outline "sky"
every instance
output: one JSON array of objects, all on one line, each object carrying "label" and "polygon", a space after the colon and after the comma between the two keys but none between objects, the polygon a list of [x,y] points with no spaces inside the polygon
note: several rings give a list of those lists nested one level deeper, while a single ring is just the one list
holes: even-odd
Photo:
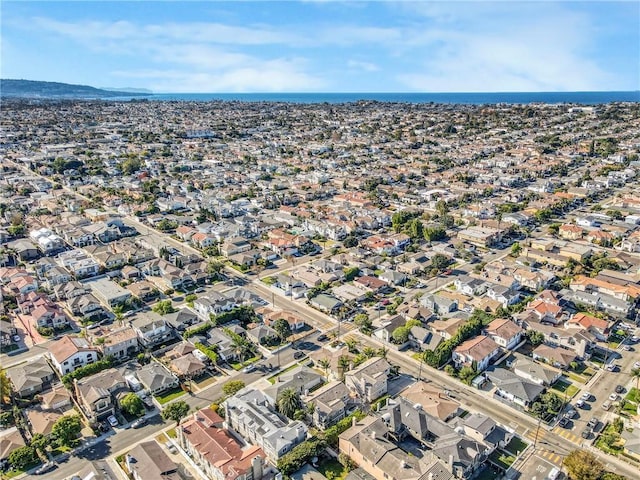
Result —
[{"label": "sky", "polygon": [[0,15],[0,75],[5,78],[53,81],[112,88],[117,87],[147,88],[155,92],[265,93],[270,92],[475,92],[614,91],[640,90],[640,1],[616,1],[444,1],[339,1],[323,0],[291,1],[112,1],[56,1],[2,0]]}]

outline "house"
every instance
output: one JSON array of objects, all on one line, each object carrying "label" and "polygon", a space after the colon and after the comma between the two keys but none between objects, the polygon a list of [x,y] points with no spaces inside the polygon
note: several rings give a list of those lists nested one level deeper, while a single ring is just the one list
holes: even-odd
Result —
[{"label": "house", "polygon": [[490,247],[502,240],[502,230],[486,227],[471,227],[469,228],[458,232],[457,238],[461,241],[466,241],[475,245],[486,247]]},{"label": "house", "polygon": [[93,295],[104,305],[110,308],[126,303],[131,297],[131,292],[105,277],[103,278],[94,279],[84,283],[91,288]]},{"label": "house", "polygon": [[514,432],[511,428],[506,428],[496,423],[493,419],[482,413],[472,413],[456,423],[463,428],[465,435],[490,447],[491,450],[495,450],[498,447],[505,448],[514,437]]},{"label": "house", "polygon": [[[125,327],[112,330],[104,330],[100,329],[95,333],[101,335],[94,340],[95,345],[101,352],[104,357],[112,357],[117,361],[133,357],[133,355],[139,351],[138,333],[132,328]],[[99,338],[103,338],[100,342],[95,341]]]},{"label": "house", "polygon": [[134,480],[179,480],[183,477],[178,473],[178,465],[172,461],[161,446],[154,440],[142,442],[137,445],[125,455],[125,465],[127,473],[131,475]]},{"label": "house", "polygon": [[151,300],[159,296],[160,292],[153,283],[145,280],[137,281],[126,286],[125,288],[131,292],[132,296],[144,302]]},{"label": "house", "polygon": [[549,386],[554,384],[562,375],[562,371],[541,364],[532,360],[524,355],[516,354],[516,358],[515,363],[512,367],[513,372],[520,377],[531,382],[548,387]]},{"label": "house", "polygon": [[206,372],[206,364],[192,353],[187,354],[171,360],[169,366],[170,370],[176,374],[179,379],[189,379],[196,378],[202,375]]},{"label": "house", "polygon": [[146,348],[161,344],[173,338],[175,334],[174,330],[165,318],[152,311],[145,311],[138,314],[136,319],[130,322],[130,325],[136,333],[142,346]]},{"label": "house", "polygon": [[229,362],[237,360],[238,354],[233,341],[223,330],[214,328],[207,333],[207,344],[216,349],[220,361]]},{"label": "house", "polygon": [[101,303],[91,293],[72,296],[67,298],[66,303],[67,307],[75,316],[88,319],[101,318],[106,312]]},{"label": "house", "polygon": [[464,342],[456,347],[453,352],[452,358],[457,368],[464,366],[473,366],[477,372],[481,372],[487,368],[490,362],[500,351],[500,346],[490,337],[479,335]]},{"label": "house", "polygon": [[375,480],[386,480],[391,479],[404,480],[435,479],[450,480],[454,478],[449,469],[429,452],[425,451],[420,456],[410,455],[399,447],[393,440],[388,427],[382,418],[372,416],[368,416],[354,425],[339,436],[339,451],[346,455],[365,472]]},{"label": "house", "polygon": [[182,448],[209,478],[231,480],[261,480],[264,472],[266,456],[259,446],[245,446],[224,427],[224,421],[217,413],[210,409],[204,409],[196,412],[186,419],[176,429],[177,441]]},{"label": "house", "polygon": [[595,336],[599,341],[605,341],[608,339],[610,332],[610,322],[604,319],[600,318],[580,312],[572,316],[567,323],[567,327],[575,327],[587,330]]},{"label": "house", "polygon": [[483,281],[479,279],[470,277],[466,275],[460,275],[454,280],[454,284],[456,289],[467,295],[472,296],[479,296],[485,293],[487,289],[488,285]]},{"label": "house", "polygon": [[577,240],[583,237],[584,230],[580,226],[572,224],[564,224],[559,227],[558,232],[559,236],[564,239],[571,240]]},{"label": "house", "polygon": [[26,443],[23,436],[18,428],[14,426],[0,431],[0,464],[7,461],[11,453],[19,448],[24,447]]},{"label": "house", "polygon": [[267,326],[271,326],[273,322],[279,319],[284,319],[289,325],[292,331],[295,332],[301,329],[305,326],[305,323],[301,316],[293,312],[292,311],[281,311],[276,311],[268,313],[263,316],[263,321]]},{"label": "house", "polygon": [[499,318],[492,321],[485,329],[485,334],[495,341],[500,346],[509,350],[514,349],[521,341],[525,330],[511,320],[503,318]]},{"label": "house", "polygon": [[188,308],[181,308],[177,310],[178,311],[163,316],[168,323],[171,327],[179,332],[184,332],[190,327],[202,323],[201,318]]},{"label": "house", "polygon": [[372,402],[383,395],[387,393],[388,384],[387,381],[390,370],[390,365],[384,358],[374,357],[364,362],[356,368],[345,373],[345,384],[348,389],[362,399],[368,402]]},{"label": "house", "polygon": [[386,270],[378,276],[379,278],[384,281],[391,285],[405,285],[409,277],[405,274],[397,271],[391,270]]},{"label": "house", "polygon": [[129,392],[129,388],[124,378],[120,372],[114,368],[110,368],[88,377],[83,378],[74,382],[75,395],[82,410],[86,417],[93,423],[101,421],[111,415],[114,415],[118,397]]},{"label": "house", "polygon": [[435,292],[434,294],[430,294],[424,295],[420,298],[420,304],[425,307],[436,313],[442,314],[454,312],[458,309],[458,302],[456,299],[448,298],[440,294],[440,292]]},{"label": "house", "polygon": [[62,375],[72,372],[81,367],[85,366],[98,360],[99,354],[97,349],[89,346],[88,342],[84,338],[65,336],[51,343],[49,347],[49,357],[53,365],[58,371]]},{"label": "house", "polygon": [[559,347],[555,347],[545,344],[541,344],[533,350],[532,355],[533,358],[549,364],[564,370],[568,369],[572,362],[576,361],[577,357],[576,353],[565,348]]},{"label": "house", "polygon": [[23,411],[30,425],[32,434],[40,434],[46,436],[51,434],[53,426],[63,415],[62,413],[54,411],[46,411],[39,408],[29,408]]},{"label": "house", "polygon": [[349,391],[343,382],[335,380],[318,389],[314,392],[307,395],[304,399],[305,404],[314,406],[312,416],[311,416],[313,425],[323,430],[334,424],[347,416],[354,403],[351,398]]},{"label": "house", "polygon": [[147,392],[153,395],[157,395],[168,390],[178,387],[179,383],[179,379],[161,364],[157,362],[153,361],[148,364],[141,367],[136,373],[138,379],[142,384]]},{"label": "house", "polygon": [[443,390],[439,388],[432,383],[427,383],[420,380],[409,386],[400,393],[400,396],[408,401],[415,406],[419,405],[421,409],[431,416],[439,419],[445,422],[458,415],[461,411],[459,403],[454,400]]},{"label": "house", "polygon": [[314,307],[320,310],[328,313],[332,313],[339,309],[342,305],[342,302],[336,298],[327,294],[321,293],[310,299],[310,304]]},{"label": "house", "polygon": [[272,407],[269,399],[259,390],[244,388],[233,396],[226,399],[223,405],[225,411],[228,428],[242,437],[245,441],[261,448],[265,453],[268,459],[275,462],[294,447],[306,439],[307,429],[305,425],[299,421],[288,422],[279,416]]},{"label": "house", "polygon": [[44,356],[40,356],[35,359],[14,367],[7,369],[7,375],[13,386],[13,390],[18,396],[23,398],[32,396],[43,391],[47,387],[56,379],[55,374]]},{"label": "house", "polygon": [[232,310],[234,308],[238,306],[234,299],[229,298],[222,294],[211,290],[206,296],[199,297],[193,304],[193,307],[200,317],[208,321],[211,315],[215,315]]},{"label": "house", "polygon": [[278,337],[278,333],[272,328],[266,325],[261,324],[247,331],[246,335],[247,339],[260,346],[264,340],[268,338],[274,338]]},{"label": "house", "polygon": [[490,380],[496,388],[495,397],[501,400],[509,402],[521,407],[529,408],[545,390],[544,386],[525,379],[520,377],[515,373],[507,369],[491,367],[484,372],[486,378]]},{"label": "house", "polygon": [[72,405],[71,393],[62,385],[56,385],[50,390],[42,395],[41,405],[43,409],[50,410],[63,410]]},{"label": "house", "polygon": [[285,372],[277,377],[274,384],[264,389],[263,393],[271,400],[271,404],[275,406],[280,395],[284,390],[292,389],[301,395],[307,395],[309,392],[323,383],[323,376],[316,371],[305,366],[297,366],[291,370]]}]

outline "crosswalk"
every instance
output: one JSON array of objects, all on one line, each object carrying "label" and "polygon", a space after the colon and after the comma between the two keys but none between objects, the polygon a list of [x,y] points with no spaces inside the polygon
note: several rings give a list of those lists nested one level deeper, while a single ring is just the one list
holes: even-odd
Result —
[{"label": "crosswalk", "polygon": [[581,438],[570,430],[565,429],[559,426],[557,426],[552,429],[553,433],[568,440],[573,443],[577,444],[581,444]]},{"label": "crosswalk", "polygon": [[560,455],[552,451],[548,450],[542,450],[538,455],[538,456],[543,458],[549,462],[557,466],[561,466],[562,464],[563,457]]}]

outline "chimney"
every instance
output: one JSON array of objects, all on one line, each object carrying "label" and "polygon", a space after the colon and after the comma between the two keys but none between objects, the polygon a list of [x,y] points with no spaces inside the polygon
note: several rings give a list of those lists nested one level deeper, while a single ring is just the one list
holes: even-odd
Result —
[{"label": "chimney", "polygon": [[356,426],[357,422],[357,419],[354,415],[352,418],[352,426]]},{"label": "chimney", "polygon": [[257,456],[252,459],[252,465],[253,479],[256,480],[261,480],[263,476],[263,469],[262,460],[260,456]]},{"label": "chimney", "polygon": [[371,437],[374,441],[376,438],[376,433],[377,432],[373,431],[371,433]]}]

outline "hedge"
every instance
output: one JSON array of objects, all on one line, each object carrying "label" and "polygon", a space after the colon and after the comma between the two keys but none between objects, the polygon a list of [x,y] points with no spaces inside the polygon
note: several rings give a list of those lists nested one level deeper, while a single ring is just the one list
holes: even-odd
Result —
[{"label": "hedge", "polygon": [[312,438],[294,447],[291,451],[287,453],[278,460],[277,465],[278,470],[284,475],[289,475],[297,471],[311,459],[318,456],[326,449],[327,445],[326,441],[324,439]]},{"label": "hedge", "polygon": [[68,388],[71,388],[74,380],[83,378],[87,376],[93,375],[99,372],[109,368],[112,366],[112,359],[108,357],[98,361],[79,368],[74,371],[64,375],[62,379],[63,384]]}]

